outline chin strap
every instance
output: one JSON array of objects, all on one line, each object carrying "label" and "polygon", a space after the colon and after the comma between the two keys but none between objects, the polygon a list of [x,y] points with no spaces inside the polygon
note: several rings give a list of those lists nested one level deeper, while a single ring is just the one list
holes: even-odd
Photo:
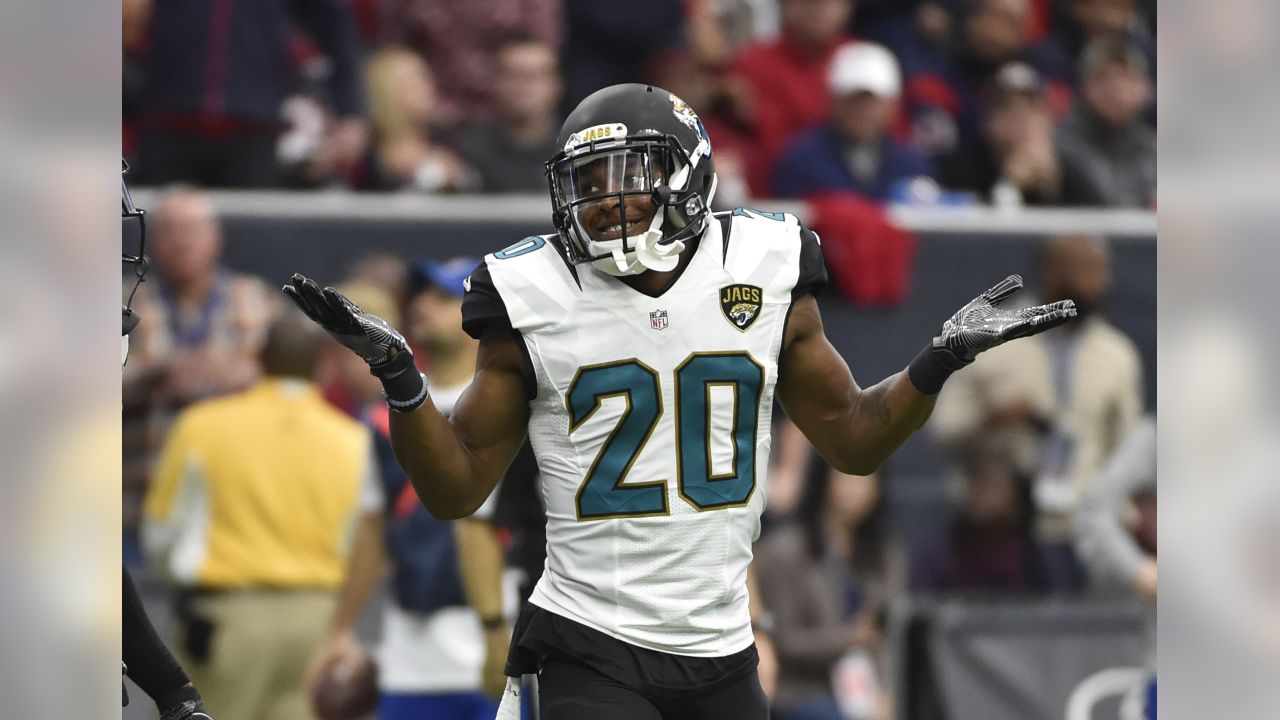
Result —
[{"label": "chin strap", "polygon": [[641,235],[636,238],[636,259],[647,269],[662,272],[674,270],[679,261],[679,256],[685,247],[684,241],[676,241],[660,244],[662,237],[661,232],[652,230]]},{"label": "chin strap", "polygon": [[665,208],[659,208],[646,231],[637,235],[627,237],[627,244],[633,249],[627,252],[622,249],[622,242],[618,242],[619,247],[612,248],[609,259],[602,259],[595,262],[596,267],[610,274],[617,276],[631,275],[650,270],[665,272],[675,269],[685,245],[683,241],[677,241],[662,243],[663,236],[661,230]]}]

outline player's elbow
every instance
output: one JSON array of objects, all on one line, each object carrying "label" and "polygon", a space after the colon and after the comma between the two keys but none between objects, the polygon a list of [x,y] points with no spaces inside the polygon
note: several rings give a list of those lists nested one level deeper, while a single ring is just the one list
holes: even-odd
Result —
[{"label": "player's elbow", "polygon": [[861,453],[841,458],[831,463],[836,470],[844,474],[860,476],[868,476],[877,472],[886,458],[876,457],[864,453]]},{"label": "player's elbow", "polygon": [[437,519],[444,521],[462,519],[470,516],[479,508],[482,502],[472,502],[465,498],[443,498],[437,497],[432,499],[423,498],[422,502],[429,513]]}]

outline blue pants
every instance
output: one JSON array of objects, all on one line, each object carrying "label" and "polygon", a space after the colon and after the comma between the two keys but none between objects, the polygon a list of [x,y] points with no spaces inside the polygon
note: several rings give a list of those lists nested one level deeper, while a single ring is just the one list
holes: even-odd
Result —
[{"label": "blue pants", "polygon": [[379,720],[493,720],[497,710],[497,703],[479,691],[435,694],[417,694],[383,693],[379,697],[378,716]]}]

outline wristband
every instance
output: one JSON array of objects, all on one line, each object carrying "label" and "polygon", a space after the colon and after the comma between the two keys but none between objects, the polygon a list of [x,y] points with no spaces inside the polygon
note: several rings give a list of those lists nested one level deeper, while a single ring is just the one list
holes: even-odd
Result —
[{"label": "wristband", "polygon": [[481,618],[481,622],[482,628],[486,631],[493,631],[504,627],[505,623],[503,616],[499,615],[491,617]]},{"label": "wristband", "polygon": [[[935,395],[939,393],[943,385],[952,373],[968,364],[944,351],[940,351],[931,344],[919,353],[911,362],[907,370],[909,379],[918,391],[926,395]],[[944,356],[951,362],[944,362]]]},{"label": "wristband", "polygon": [[381,380],[388,406],[393,410],[400,412],[410,412],[423,404],[427,396],[427,384],[425,376],[415,367],[412,354],[408,352],[402,352],[395,358],[382,365],[371,368],[371,373]]}]

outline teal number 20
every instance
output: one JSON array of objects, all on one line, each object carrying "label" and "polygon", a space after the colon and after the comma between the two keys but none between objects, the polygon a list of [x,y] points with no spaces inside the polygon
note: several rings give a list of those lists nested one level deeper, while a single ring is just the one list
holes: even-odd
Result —
[{"label": "teal number 20", "polygon": [[[675,372],[676,403],[677,484],[682,497],[700,511],[746,505],[756,487],[756,462],[755,447],[764,369],[746,353],[694,353]],[[570,386],[567,397],[571,434],[580,428],[610,396],[626,398],[625,411],[601,447],[576,495],[577,514],[580,520],[668,515],[666,480],[622,484],[663,412],[658,373],[635,359],[581,368]],[[711,447],[711,387],[723,386],[732,390],[734,401],[732,430],[733,454],[732,471],[719,475],[712,474]]]}]

